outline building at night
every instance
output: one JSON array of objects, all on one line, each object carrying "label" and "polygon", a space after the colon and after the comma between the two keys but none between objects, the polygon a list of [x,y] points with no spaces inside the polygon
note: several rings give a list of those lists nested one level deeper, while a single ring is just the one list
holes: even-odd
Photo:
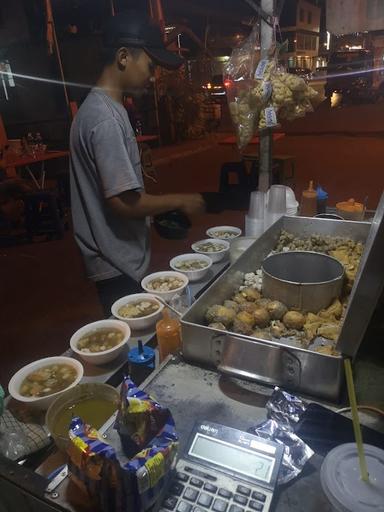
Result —
[{"label": "building at night", "polygon": [[324,65],[324,58],[319,56],[321,19],[322,9],[319,2],[313,2],[306,0],[293,0],[289,2],[285,2],[281,15],[280,24],[282,35],[282,39],[288,41],[288,52],[282,56],[285,65],[290,68],[298,67],[313,70]]}]

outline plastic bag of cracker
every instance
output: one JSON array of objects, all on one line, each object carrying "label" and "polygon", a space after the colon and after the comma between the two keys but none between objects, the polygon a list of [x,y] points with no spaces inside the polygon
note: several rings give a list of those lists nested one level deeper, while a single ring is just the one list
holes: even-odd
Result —
[{"label": "plastic bag of cracker", "polygon": [[226,90],[230,114],[236,131],[238,146],[242,150],[252,139],[262,106],[261,95],[253,93],[255,85],[254,75],[260,59],[260,29],[259,24],[256,24],[251,33],[244,43],[239,47],[234,49],[224,71],[227,85]]}]

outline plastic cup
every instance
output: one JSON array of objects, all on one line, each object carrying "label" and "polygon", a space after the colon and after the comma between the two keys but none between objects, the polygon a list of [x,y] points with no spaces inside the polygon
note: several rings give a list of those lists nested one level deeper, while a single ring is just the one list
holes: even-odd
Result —
[{"label": "plastic cup", "polygon": [[250,203],[248,215],[249,219],[264,219],[265,214],[266,196],[265,192],[256,191],[251,193],[250,199]]},{"label": "plastic cup", "polygon": [[323,462],[320,473],[321,484],[324,492],[330,502],[336,511],[341,512],[372,512],[384,510],[384,450],[371,445],[364,445],[364,450],[369,476],[369,482],[364,482],[361,478],[357,449],[355,443],[348,443],[339,446],[330,451]]},{"label": "plastic cup", "polygon": [[286,203],[287,205],[286,196],[286,187],[282,185],[274,185],[269,189],[267,210],[264,225],[265,223],[265,229],[267,229],[273,224],[278,221],[281,216],[286,214]]},{"label": "plastic cup", "polygon": [[279,214],[283,215],[286,211],[286,187],[282,185],[272,185],[269,191],[269,197],[267,210],[269,214]]},{"label": "plastic cup", "polygon": [[245,219],[245,236],[250,237],[258,237],[262,235],[264,231],[264,218],[250,218],[250,216],[246,214]]}]

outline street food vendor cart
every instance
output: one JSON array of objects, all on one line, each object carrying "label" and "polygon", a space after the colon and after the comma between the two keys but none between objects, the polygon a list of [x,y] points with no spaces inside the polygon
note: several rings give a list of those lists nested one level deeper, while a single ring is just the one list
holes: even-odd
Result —
[{"label": "street food vendor cart", "polygon": [[[244,432],[266,420],[266,406],[276,384],[311,401],[310,396],[320,397],[324,404],[340,399],[343,381],[342,356],[320,354],[306,348],[295,346],[284,340],[264,340],[209,328],[203,323],[204,312],[210,305],[231,295],[241,282],[245,273],[257,268],[276,242],[281,229],[293,231],[297,236],[316,233],[351,237],[363,242],[365,246],[361,264],[355,280],[338,343],[343,354],[354,358],[383,286],[383,272],[380,256],[383,252],[384,234],[383,214],[384,202],[382,198],[372,223],[284,217],[274,225],[233,264],[227,270],[222,262],[205,282],[193,285],[193,294],[199,297],[182,318],[183,357],[168,357],[140,386],[171,411],[175,421],[179,438],[179,456],[185,457],[187,447],[191,451],[191,434],[196,421],[208,428],[214,423]],[[4,510],[49,511],[59,510],[76,511],[94,510],[88,499],[68,476],[64,454],[53,451],[36,466],[0,459],[0,483],[1,505]],[[194,509],[232,512],[263,510],[264,505],[260,493],[253,484],[246,484],[240,477],[236,488],[226,489],[216,472],[208,471],[202,475],[189,471],[193,466],[185,464],[184,479],[177,488],[192,488],[189,503],[192,509],[202,492],[197,484],[200,480],[209,490],[209,505]],[[268,489],[265,510],[269,509],[270,497],[274,496],[271,510],[287,512],[333,510],[321,488],[319,471],[324,457],[316,452],[293,483]],[[86,367],[86,381],[108,382],[118,386],[126,369],[126,353],[119,360],[103,368]],[[116,439],[113,416],[102,428],[105,440],[113,443]],[[177,500],[168,502],[163,510],[172,510],[172,503],[176,507]],[[149,332],[143,342],[153,343],[153,336]],[[379,421],[371,422],[370,426],[382,429]],[[206,481],[209,477],[218,479],[218,483]]]}]

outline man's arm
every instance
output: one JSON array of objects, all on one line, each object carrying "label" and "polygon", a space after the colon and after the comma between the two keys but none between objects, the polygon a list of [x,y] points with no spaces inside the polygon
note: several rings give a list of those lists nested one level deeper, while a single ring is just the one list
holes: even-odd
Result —
[{"label": "man's arm", "polygon": [[151,195],[143,192],[131,191],[127,191],[107,199],[106,199],[108,207],[115,216],[123,220],[126,219],[143,218],[147,216],[152,216],[172,210],[178,209],[182,211],[187,215],[191,215],[203,213],[205,209],[205,202],[200,194],[181,194]]}]

